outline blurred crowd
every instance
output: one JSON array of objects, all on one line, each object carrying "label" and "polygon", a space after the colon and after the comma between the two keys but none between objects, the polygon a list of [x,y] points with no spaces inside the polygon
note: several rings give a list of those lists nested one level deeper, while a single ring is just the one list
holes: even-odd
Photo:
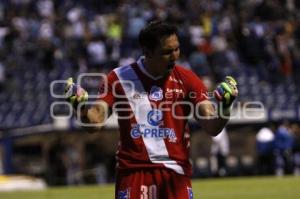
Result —
[{"label": "blurred crowd", "polygon": [[138,33],[145,24],[151,20],[162,19],[178,25],[181,44],[182,57],[179,61],[182,65],[192,69],[200,75],[209,77],[214,81],[219,81],[222,68],[228,66],[237,68],[242,64],[255,68],[259,71],[260,78],[266,81],[278,82],[286,79],[299,82],[300,66],[300,16],[299,12],[300,2],[293,0],[247,0],[243,1],[231,0],[154,0],[147,1],[131,0],[40,0],[1,0],[0,8],[0,85],[16,71],[22,67],[37,67],[43,70],[51,70],[56,67],[63,67],[70,64],[77,72],[85,72],[90,71],[105,72],[117,66],[125,64],[140,55],[137,39]]}]

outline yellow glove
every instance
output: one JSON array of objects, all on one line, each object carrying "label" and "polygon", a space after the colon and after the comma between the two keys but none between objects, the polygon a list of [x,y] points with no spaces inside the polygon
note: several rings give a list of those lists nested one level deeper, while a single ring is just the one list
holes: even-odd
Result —
[{"label": "yellow glove", "polygon": [[65,96],[67,101],[71,103],[72,107],[76,110],[79,103],[86,102],[88,99],[88,92],[79,85],[77,85],[73,82],[73,78],[68,78],[66,87],[65,88]]},{"label": "yellow glove", "polygon": [[214,92],[214,95],[218,102],[219,101],[220,102],[218,108],[218,114],[223,113],[223,115],[230,115],[230,110],[233,103],[235,99],[238,95],[238,91],[237,84],[236,80],[232,77],[230,76],[226,76],[225,80],[218,85]]}]

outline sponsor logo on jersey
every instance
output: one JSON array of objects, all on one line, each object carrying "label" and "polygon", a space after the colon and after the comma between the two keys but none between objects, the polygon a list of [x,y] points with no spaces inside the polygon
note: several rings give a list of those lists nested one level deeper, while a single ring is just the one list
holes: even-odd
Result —
[{"label": "sponsor logo on jersey", "polygon": [[160,87],[156,86],[153,86],[150,91],[149,98],[149,99],[154,101],[158,101],[163,99],[163,91]]},{"label": "sponsor logo on jersey", "polygon": [[122,191],[118,191],[118,199],[130,199],[130,189],[128,189],[130,188],[126,189]]},{"label": "sponsor logo on jersey", "polygon": [[174,89],[167,88],[166,91],[167,92],[172,92],[184,94],[183,90],[181,89],[174,88]]},{"label": "sponsor logo on jersey", "polygon": [[157,109],[154,109],[150,111],[147,116],[147,120],[150,125],[155,126],[159,126],[159,125],[161,122],[163,118],[163,114],[161,110]]},{"label": "sponsor logo on jersey", "polygon": [[157,109],[152,109],[147,115],[148,123],[153,127],[148,127],[148,125],[144,125],[138,124],[134,126],[131,130],[131,137],[135,139],[142,137],[145,138],[168,138],[168,141],[174,143],[178,140],[177,139],[175,132],[172,128],[162,128],[158,127],[161,123],[163,118],[163,114],[161,110]]},{"label": "sponsor logo on jersey", "polygon": [[169,80],[172,82],[183,84],[181,80],[177,80],[177,79],[171,76],[170,75]]},{"label": "sponsor logo on jersey", "polygon": [[140,94],[139,93],[135,93],[132,97],[134,99],[141,99],[142,98]]},{"label": "sponsor logo on jersey", "polygon": [[141,129],[142,125],[137,124],[131,131],[131,137],[135,139],[137,139],[141,137],[146,138],[168,138],[168,141],[171,142],[175,143],[177,140],[177,138],[174,130],[170,128],[147,128],[147,127],[142,131]]}]

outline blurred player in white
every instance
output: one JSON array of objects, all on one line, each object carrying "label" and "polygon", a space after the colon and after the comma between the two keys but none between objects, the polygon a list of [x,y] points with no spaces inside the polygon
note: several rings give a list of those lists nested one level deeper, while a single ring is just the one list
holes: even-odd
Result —
[{"label": "blurred player in white", "polygon": [[212,136],[211,153],[211,159],[210,157],[211,168],[212,174],[216,176],[224,176],[227,174],[226,167],[226,159],[229,154],[230,148],[229,143],[229,139],[226,128],[224,128],[217,136],[213,137]]},{"label": "blurred player in white", "polygon": [[[136,62],[129,65],[116,68],[108,74],[108,84],[106,89],[104,84],[100,85],[98,103],[90,107],[80,105],[81,120],[90,124],[103,124],[108,115],[113,111],[117,112],[120,131],[120,142],[117,154],[117,169],[115,198],[123,199],[127,198],[134,199],[154,199],[158,198],[171,199],[188,199],[193,198],[190,177],[192,173],[189,157],[189,137],[185,133],[188,115],[192,112],[204,130],[212,136],[216,136],[224,127],[228,120],[231,106],[238,92],[236,81],[231,77],[227,77],[225,81],[220,84],[215,91],[215,97],[219,101],[217,115],[212,103],[208,100],[207,91],[201,79],[196,76],[192,71],[183,68],[175,63],[180,55],[180,45],[178,39],[176,26],[159,21],[148,24],[139,34],[139,41],[144,56],[140,57]],[[76,110],[78,104],[86,101],[88,96],[87,92],[69,80],[66,92],[68,99]],[[132,85],[125,83],[129,81]]]}]

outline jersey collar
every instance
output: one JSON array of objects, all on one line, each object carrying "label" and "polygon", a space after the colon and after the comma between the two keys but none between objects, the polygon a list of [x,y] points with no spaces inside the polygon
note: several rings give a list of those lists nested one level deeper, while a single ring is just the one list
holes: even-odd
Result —
[{"label": "jersey collar", "polygon": [[145,57],[143,56],[142,56],[137,60],[137,64],[139,68],[145,75],[154,80],[157,80],[162,78],[164,76],[158,76],[156,77],[150,74],[146,69],[144,65],[144,61]]}]

